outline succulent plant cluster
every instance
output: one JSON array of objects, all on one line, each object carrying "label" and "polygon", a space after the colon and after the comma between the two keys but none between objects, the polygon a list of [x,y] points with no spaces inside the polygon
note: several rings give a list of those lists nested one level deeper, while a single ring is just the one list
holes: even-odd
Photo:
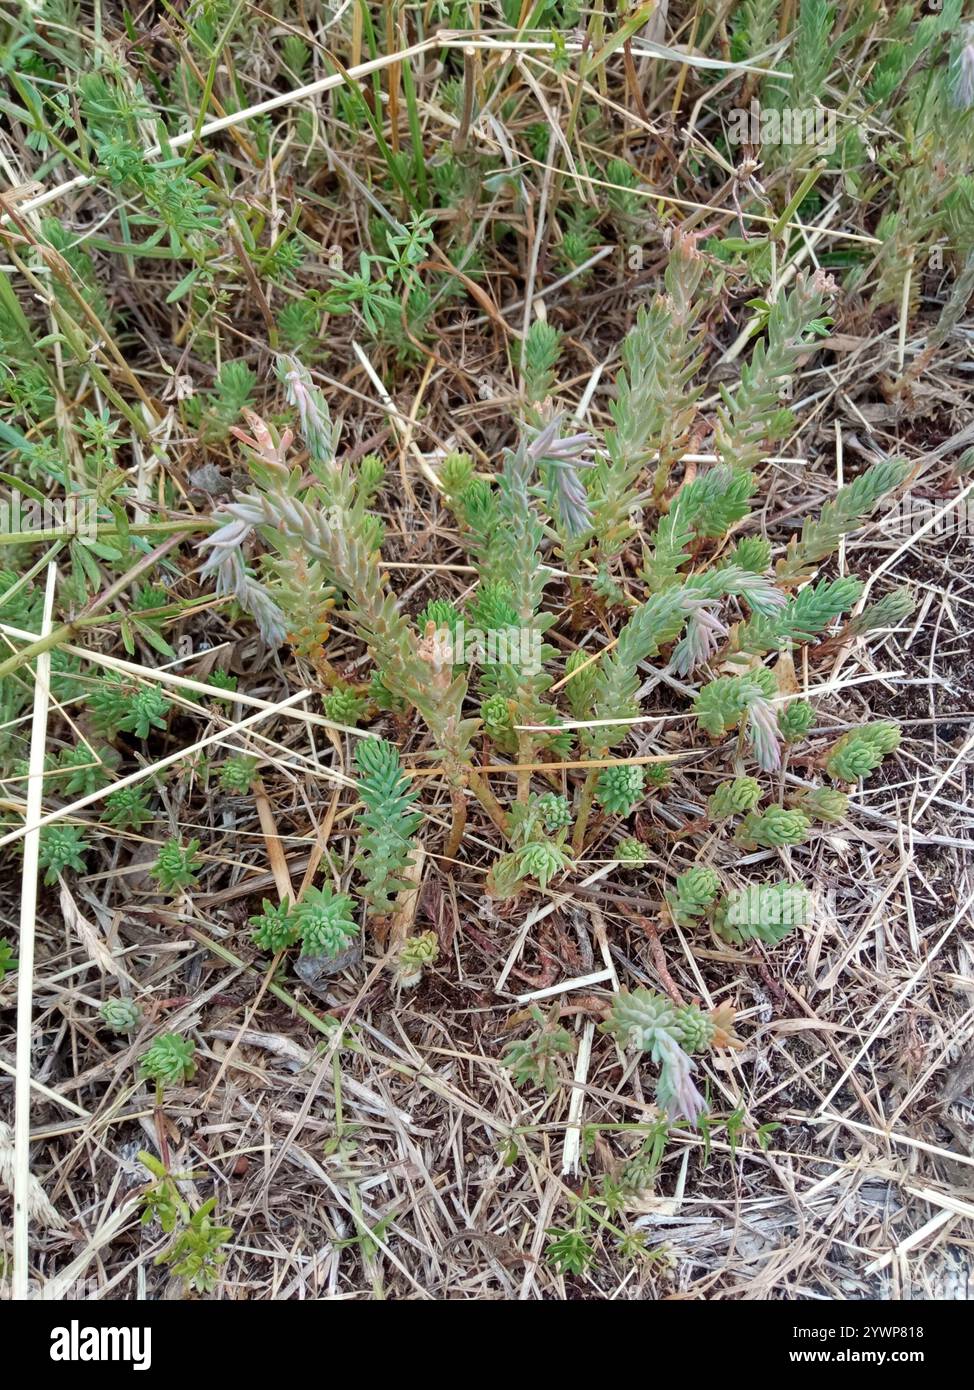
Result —
[{"label": "succulent plant cluster", "polygon": [[321,888],[309,887],[299,903],[292,905],[287,898],[275,905],[265,898],[261,912],[250,918],[252,940],[262,950],[275,954],[301,942],[301,956],[337,959],[347,949],[358,935],[359,929],[352,915],[354,907],[351,897],[343,893],[336,893],[332,885],[327,883]]},{"label": "succulent plant cluster", "polygon": [[[424,722],[452,808],[444,862],[461,854],[471,796],[503,841],[486,877],[487,893],[501,900],[567,882],[596,829],[618,839],[617,861],[633,870],[652,856],[643,839],[628,833],[627,819],[654,797],[668,798],[679,753],[624,756],[646,671],[659,669],[691,687],[689,747],[734,757],[734,775],[716,780],[687,836],[706,833],[722,848],[661,884],[666,914],[682,928],[708,921],[727,941],[775,943],[804,919],[808,902],[791,882],[742,884],[727,856],[789,853],[849,814],[848,788],[898,746],[898,730],[885,721],[849,731],[827,750],[802,759],[838,786],[807,782],[782,798],[764,781],[815,736],[811,702],[778,683],[778,656],[903,619],[911,605],[902,591],[850,618],[863,590],[860,579],[823,572],[843,537],[863,524],[908,476],[902,460],[881,460],[862,470],[780,545],[749,528],[750,506],[768,449],[793,419],[780,397],[797,363],[826,329],[832,284],[822,275],[801,276],[766,309],[762,332],[735,388],[723,388],[714,431],[715,464],[680,474],[694,416],[702,286],[718,273],[691,236],[675,238],[662,295],[638,314],[623,346],[609,428],[601,439],[568,429],[556,401],[559,336],[535,325],[526,339],[523,424],[493,477],[456,452],[442,460],[438,484],[477,575],[466,604],[436,597],[411,621],[381,565],[382,526],[370,504],[381,477],[371,462],[343,459],[324,399],[299,361],[282,357],[279,371],[308,453],[310,478],[288,460],[292,436],[247,413],[249,432],[234,431],[248,453],[252,488],[224,505],[206,542],[204,571],[253,615],[272,644],[305,626],[309,566],[328,611],[359,635],[374,663],[369,697],[331,674],[323,703],[328,717],[348,730],[386,710],[415,711]],[[358,843],[352,888],[373,918],[393,911],[424,820],[417,783],[392,742],[359,735],[355,745]],[[313,889],[296,908],[266,906],[253,921],[256,944],[273,952],[300,941],[303,953],[338,956],[356,933],[350,896]],[[719,1036],[693,1014],[672,1015],[666,1002],[636,1001],[661,1019],[649,1048],[660,1065],[665,1102],[682,1095],[685,1113],[699,1114],[683,1055]],[[552,592],[559,564],[567,575],[566,597],[620,622],[614,638],[603,646],[595,633],[566,656],[555,695],[558,649],[545,639],[557,620]],[[514,798],[503,805],[473,756],[476,735],[517,768]],[[627,566],[649,462],[656,458],[636,594]],[[421,973],[425,936],[404,948],[399,967],[409,980]],[[536,790],[536,776],[547,764],[572,770],[559,789]],[[167,879],[175,885],[181,875],[174,847],[166,847]],[[255,537],[266,547],[254,570],[246,559]],[[300,604],[288,577],[304,565]]]},{"label": "succulent plant cluster", "polygon": [[203,862],[197,852],[200,847],[200,839],[191,839],[185,847],[177,837],[172,837],[162,847],[149,872],[164,893],[177,893],[197,885],[197,872]]},{"label": "succulent plant cluster", "polygon": [[192,1078],[195,1073],[195,1044],[178,1034],[171,1033],[159,1036],[141,1057],[140,1066],[142,1075],[155,1081],[157,1086],[178,1085]]},{"label": "succulent plant cluster", "polygon": [[121,1033],[131,1032],[138,1028],[142,1018],[141,1008],[135,1000],[125,997],[108,998],[101,1006],[99,1012],[103,1023],[110,1031]]},{"label": "succulent plant cluster", "polygon": [[435,931],[428,931],[405,938],[400,948],[397,964],[397,983],[403,988],[412,988],[420,983],[425,968],[434,964],[439,954],[439,943]]},{"label": "succulent plant cluster", "polygon": [[732,1031],[733,1011],[725,1008],[708,1014],[692,1005],[678,1006],[665,997],[645,989],[614,995],[610,1012],[602,1027],[622,1045],[647,1053],[659,1069],[656,1085],[656,1102],[673,1119],[684,1117],[695,1125],[707,1108],[705,1100],[693,1081],[695,1066],[690,1055],[736,1044]]}]

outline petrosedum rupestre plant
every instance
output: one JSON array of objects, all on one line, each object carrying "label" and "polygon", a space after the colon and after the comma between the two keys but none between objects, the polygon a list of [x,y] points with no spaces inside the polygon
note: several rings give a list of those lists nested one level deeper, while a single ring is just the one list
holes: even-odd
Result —
[{"label": "petrosedum rupestre plant", "polygon": [[674,1120],[684,1117],[696,1126],[707,1107],[705,1100],[692,1079],[696,1068],[691,1055],[738,1044],[732,1032],[733,1010],[726,1007],[707,1013],[692,1005],[678,1006],[665,997],[644,988],[629,993],[623,992],[614,997],[609,1015],[601,1027],[622,1045],[647,1052],[659,1068],[656,1089],[656,1102]]},{"label": "petrosedum rupestre plant", "polygon": [[401,945],[396,965],[397,984],[402,988],[413,988],[419,984],[426,967],[432,967],[439,955],[439,944],[435,931],[426,931],[406,938]]},{"label": "petrosedum rupestre plant", "polygon": [[825,763],[826,772],[833,780],[841,782],[854,782],[878,768],[885,756],[898,748],[900,741],[900,731],[896,725],[888,721],[879,721],[848,732],[829,751]]},{"label": "petrosedum rupestre plant", "polygon": [[99,1014],[104,1025],[113,1032],[121,1033],[132,1032],[138,1028],[142,1019],[142,1011],[137,1002],[129,998],[119,996],[108,999],[100,1006]]},{"label": "petrosedum rupestre plant", "polygon": [[[762,310],[760,331],[736,386],[724,386],[712,431],[716,463],[704,469],[684,460],[691,441],[705,438],[695,417],[697,354],[712,266],[690,237],[676,236],[662,294],[639,314],[623,346],[608,430],[602,439],[566,427],[548,393],[557,390],[558,340],[536,332],[526,345],[524,420],[493,475],[459,452],[442,459],[437,483],[477,577],[467,601],[433,598],[415,622],[392,590],[381,556],[383,526],[375,506],[382,465],[342,457],[323,396],[296,358],[280,358],[279,375],[308,452],[306,473],[289,459],[292,430],[277,431],[252,412],[235,435],[246,451],[252,486],[217,512],[217,528],[204,542],[204,573],[256,619],[268,643],[281,643],[316,604],[354,630],[374,661],[369,708],[422,719],[428,734],[421,757],[435,760],[437,778],[417,782],[392,743],[359,736],[353,761],[361,804],[355,873],[349,886],[373,917],[391,912],[422,830],[419,787],[447,787],[453,816],[443,849],[446,863],[460,854],[471,793],[502,838],[486,880],[487,893],[502,900],[562,885],[586,856],[592,817],[630,874],[674,840],[701,851],[704,863],[670,869],[660,889],[665,915],[682,928],[708,923],[728,941],[773,944],[800,921],[793,901],[801,885],[759,882],[754,902],[736,879],[736,860],[789,856],[850,813],[847,792],[809,783],[782,802],[777,775],[787,759],[847,786],[875,769],[899,742],[896,727],[882,722],[852,731],[824,753],[801,750],[814,733],[815,711],[777,672],[814,666],[817,645],[853,639],[909,611],[903,594],[851,618],[864,587],[856,577],[827,573],[843,537],[860,527],[909,476],[903,460],[879,460],[842,487],[792,534],[760,535],[750,509],[770,447],[795,423],[782,401],[793,374],[827,328],[831,283],[820,273],[803,276]],[[658,671],[688,694],[685,747],[625,756],[643,682]],[[699,1113],[682,1053],[716,1038],[695,1020],[692,1039],[662,1000],[650,1050],[665,1073],[664,1098],[683,1097],[683,1113]],[[666,795],[670,764],[700,779],[700,815],[681,829],[655,824],[649,849],[625,824],[649,796]],[[279,950],[298,938],[338,953],[354,932],[351,909],[317,906],[335,930],[309,922],[307,901],[286,924],[266,910],[255,922],[258,944]],[[348,728],[366,714],[359,697],[322,663],[331,711]],[[502,781],[480,766],[500,760],[512,770]],[[569,600],[558,647],[546,640]],[[600,615],[579,643],[581,614]],[[503,806],[492,788],[507,785],[512,797]],[[255,537],[265,546],[264,558],[250,559]],[[476,738],[488,744],[487,757],[474,756]],[[299,597],[287,575],[304,574]]]},{"label": "petrosedum rupestre plant", "polygon": [[812,914],[811,894],[801,884],[784,881],[766,884],[751,884],[723,895],[716,904],[713,916],[714,928],[718,936],[731,944],[739,945],[754,941],[773,946],[781,941],[797,927],[808,925]]},{"label": "petrosedum rupestre plant", "polygon": [[411,788],[402,768],[398,748],[385,740],[362,740],[356,747],[354,761],[359,776],[358,793],[365,808],[356,818],[361,828],[356,864],[365,882],[361,892],[371,913],[384,914],[392,910],[395,896],[405,884],[401,876],[408,866],[414,847],[413,838],[423,819],[421,812],[415,809],[419,794]]},{"label": "petrosedum rupestre plant", "polygon": [[165,1085],[175,1086],[190,1080],[195,1073],[195,1044],[181,1035],[171,1033],[157,1037],[140,1058],[140,1075],[155,1081],[158,1095]]}]

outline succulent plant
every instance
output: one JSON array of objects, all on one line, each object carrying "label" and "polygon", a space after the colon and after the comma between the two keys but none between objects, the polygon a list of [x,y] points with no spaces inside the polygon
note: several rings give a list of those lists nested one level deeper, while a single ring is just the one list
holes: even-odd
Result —
[{"label": "succulent plant", "polygon": [[352,898],[345,894],[336,894],[331,884],[326,884],[320,889],[310,888],[294,910],[303,956],[323,956],[333,960],[343,953],[359,933],[359,928],[351,915],[353,908]]},{"label": "succulent plant", "polygon": [[832,779],[841,782],[853,782],[868,775],[880,766],[885,756],[898,748],[900,743],[900,731],[896,725],[888,721],[878,721],[853,730],[842,736],[829,752],[825,762],[826,771]]},{"label": "succulent plant", "polygon": [[80,827],[55,823],[42,827],[40,832],[39,865],[44,871],[44,884],[51,885],[56,883],[60,875],[68,868],[82,874],[86,867],[83,857],[91,848]]},{"label": "succulent plant", "polygon": [[774,806],[761,813],[751,812],[739,823],[734,839],[748,850],[757,847],[770,848],[802,844],[807,838],[811,823],[809,818],[803,811]]},{"label": "succulent plant", "polygon": [[615,857],[621,863],[634,866],[646,863],[652,858],[648,847],[639,840],[632,837],[626,837],[619,842],[614,851]]},{"label": "succulent plant", "polygon": [[6,975],[17,968],[18,962],[13,953],[13,949],[8,941],[0,939],[0,984],[2,984]]},{"label": "succulent plant", "polygon": [[503,695],[495,694],[482,701],[480,714],[485,732],[497,743],[502,746],[507,745],[512,748],[516,746],[516,740],[513,731],[510,703]]},{"label": "succulent plant", "polygon": [[259,761],[257,758],[247,755],[235,755],[226,759],[220,767],[219,779],[222,789],[232,794],[245,794],[249,792],[254,782]]},{"label": "succulent plant", "polygon": [[778,713],[778,723],[782,738],[787,743],[796,743],[807,735],[814,721],[814,712],[812,707],[806,700],[793,700]]},{"label": "succulent plant", "polygon": [[133,829],[137,831],[155,819],[145,791],[135,786],[128,786],[111,793],[105,800],[104,820],[118,830]]},{"label": "succulent plant", "polygon": [[799,810],[811,819],[829,823],[838,823],[847,815],[849,799],[847,794],[830,787],[819,787],[801,793],[792,798],[792,806]]},{"label": "succulent plant", "polygon": [[657,1102],[673,1120],[684,1116],[696,1126],[706,1110],[706,1102],[692,1080],[695,1067],[689,1054],[702,1052],[713,1047],[733,1045],[735,1041],[730,1030],[731,1012],[725,1009],[708,1015],[692,1005],[678,1006],[662,996],[645,989],[614,995],[608,1017],[601,1026],[620,1043],[647,1052],[660,1069],[656,1087]]},{"label": "succulent plant", "polygon": [[765,667],[745,675],[721,677],[705,685],[695,698],[693,707],[701,725],[711,737],[716,737],[745,723],[760,766],[765,771],[775,770],[781,760],[778,745],[779,729],[770,701],[777,691],[774,673]]},{"label": "succulent plant", "polygon": [[191,1079],[195,1073],[195,1043],[178,1034],[170,1033],[156,1038],[140,1058],[140,1070],[142,1075],[156,1081],[158,1085],[177,1085]]},{"label": "succulent plant", "polygon": [[697,865],[677,876],[675,890],[667,890],[666,898],[670,911],[678,925],[689,926],[702,916],[715,898],[720,887],[720,880],[717,872],[703,865]]},{"label": "succulent plant", "polygon": [[104,1025],[114,1032],[122,1033],[135,1031],[140,1025],[142,1018],[142,1010],[135,1000],[120,996],[105,1000],[100,1007],[99,1013]]},{"label": "succulent plant", "polygon": [[362,830],[358,845],[356,865],[366,882],[362,892],[371,912],[382,914],[392,910],[395,897],[404,885],[403,875],[413,854],[415,832],[422,823],[422,813],[415,809],[418,794],[403,771],[397,748],[386,740],[362,740],[356,747],[354,759],[359,776],[358,793],[366,808],[357,818]]},{"label": "succulent plant", "polygon": [[915,601],[913,594],[908,588],[902,587],[891,591],[873,604],[867,606],[857,615],[849,620],[845,630],[848,637],[861,636],[887,628],[895,627],[906,620],[914,611]]},{"label": "succulent plant", "polygon": [[641,765],[620,763],[604,769],[600,772],[596,784],[596,800],[609,814],[626,815],[642,800],[646,773]]},{"label": "succulent plant", "polygon": [[263,900],[261,912],[249,918],[254,943],[262,950],[274,954],[295,944],[299,935],[299,927],[295,910],[287,898],[276,904],[267,899]]},{"label": "succulent plant", "polygon": [[572,812],[566,798],[555,793],[547,793],[537,798],[536,807],[546,832],[551,834],[570,825],[572,821]]},{"label": "succulent plant", "polygon": [[744,569],[757,574],[765,574],[771,566],[772,547],[770,541],[762,537],[742,537],[736,544],[729,554],[727,562],[730,565],[737,565]]},{"label": "succulent plant", "polygon": [[707,800],[707,813],[710,819],[716,822],[724,821],[736,815],[742,815],[752,810],[757,804],[762,794],[759,782],[753,777],[743,776],[721,784]]},{"label": "succulent plant", "polygon": [[[691,236],[676,235],[662,293],[640,312],[624,344],[603,440],[572,432],[555,399],[559,339],[544,326],[530,330],[521,352],[523,423],[494,471],[459,453],[443,459],[438,482],[476,576],[467,606],[436,597],[411,621],[378,551],[383,532],[370,504],[382,472],[340,454],[324,397],[301,362],[282,356],[278,368],[309,456],[296,467],[288,452],[294,436],[248,413],[249,434],[235,433],[247,449],[252,486],[219,508],[216,527],[203,542],[205,575],[252,616],[271,645],[315,602],[322,624],[333,610],[375,663],[369,686],[373,706],[403,719],[412,708],[426,725],[421,748],[432,757],[452,818],[442,854],[449,863],[460,855],[474,799],[501,839],[485,888],[494,900],[541,890],[584,860],[593,806],[617,817],[630,815],[648,789],[669,785],[670,763],[690,747],[644,765],[621,750],[643,710],[639,700],[648,662],[674,683],[693,680],[696,728],[722,744],[718,754],[767,774],[781,768],[783,748],[811,732],[813,708],[792,695],[767,657],[819,641],[835,630],[862,596],[859,578],[819,572],[847,533],[861,525],[909,475],[905,460],[883,460],[867,467],[800,527],[773,565],[771,543],[762,535],[731,536],[749,517],[769,445],[794,426],[781,398],[796,369],[828,326],[832,284],[821,272],[803,276],[757,309],[761,328],[738,382],[721,391],[714,432],[715,465],[676,473],[692,436],[707,259]],[[362,802],[356,868],[369,914],[388,914],[407,879],[420,824],[418,789],[434,785],[408,775],[393,745],[369,739],[356,744],[356,770]],[[733,842],[747,850],[801,844],[813,825],[846,810],[838,792],[820,789],[759,810],[769,790],[759,775],[736,775],[712,789],[703,821],[688,821],[684,832],[725,838],[716,862],[726,863],[727,822],[739,817]],[[739,939],[776,939],[777,925],[732,919],[714,869],[697,863],[663,888],[667,909],[680,926],[711,917]],[[707,1045],[709,1024],[696,1015],[654,1033],[661,1103],[674,1113],[700,1114],[686,1049]],[[340,954],[357,932],[347,894],[310,895],[295,911],[304,952]],[[895,744],[881,725],[839,741],[825,764],[832,780],[853,780]],[[556,578],[565,581],[574,634],[588,611],[599,617],[583,647],[562,630],[557,640],[571,649],[558,679],[559,648],[544,642],[565,604],[549,597]],[[570,800],[537,788],[547,758],[586,768]],[[517,793],[502,805],[503,777],[479,755],[478,732],[509,760]],[[353,724],[362,698],[339,686],[324,707],[337,722]],[[255,919],[267,948],[290,940],[291,928]],[[617,852],[621,863],[646,863],[646,847],[624,840]],[[630,544],[641,529],[645,545],[639,574],[627,573]],[[256,578],[242,558],[253,539],[267,548]],[[479,634],[461,663],[457,650],[461,621]],[[647,492],[645,464],[655,454],[658,468]],[[654,807],[664,835],[671,806]],[[581,219],[561,236],[584,240]],[[514,632],[517,652],[493,640]],[[906,606],[898,599],[882,611],[887,618]],[[351,292],[346,275],[336,303]]]},{"label": "succulent plant", "polygon": [[119,724],[120,729],[131,732],[141,739],[147,738],[153,729],[165,729],[171,702],[159,686],[143,685],[131,697],[128,713]]},{"label": "succulent plant", "polygon": [[591,718],[596,688],[598,684],[598,669],[592,653],[579,649],[570,654],[565,664],[565,682],[564,693],[573,717],[580,720]]},{"label": "succulent plant", "polygon": [[439,953],[439,944],[435,930],[423,933],[406,938],[401,945],[397,962],[397,982],[403,989],[417,986],[422,978],[424,967],[435,962]]},{"label": "succulent plant", "polygon": [[184,847],[175,836],[164,844],[149,872],[163,892],[176,892],[197,885],[197,870],[201,867],[202,861],[197,853],[200,846],[200,839],[193,839]]},{"label": "succulent plant", "polygon": [[79,744],[72,748],[63,750],[58,761],[58,766],[63,775],[63,790],[68,797],[83,796],[108,784],[110,775],[118,765],[119,755],[116,750],[103,747],[96,750],[83,744]]},{"label": "succulent plant", "polygon": [[555,1090],[561,1077],[558,1059],[574,1051],[575,1042],[571,1033],[559,1024],[559,1007],[554,1006],[547,1018],[537,1006],[531,1009],[531,1017],[536,1026],[525,1038],[510,1042],[501,1058],[501,1064],[509,1069],[516,1084],[541,1086],[549,1093]]},{"label": "succulent plant", "polygon": [[571,858],[561,846],[550,840],[530,843],[518,852],[517,859],[518,869],[521,876],[535,878],[542,890],[546,890],[550,880],[571,866]]},{"label": "succulent plant", "polygon": [[781,881],[775,884],[749,884],[745,888],[733,890],[720,899],[714,914],[714,928],[722,938],[733,944],[742,944],[755,939],[771,946],[784,939],[795,927],[805,925],[811,920],[812,903],[810,894],[801,884]]},{"label": "succulent plant", "polygon": [[322,702],[325,716],[336,723],[351,727],[356,726],[366,713],[369,701],[349,686],[337,687],[324,697]]}]

